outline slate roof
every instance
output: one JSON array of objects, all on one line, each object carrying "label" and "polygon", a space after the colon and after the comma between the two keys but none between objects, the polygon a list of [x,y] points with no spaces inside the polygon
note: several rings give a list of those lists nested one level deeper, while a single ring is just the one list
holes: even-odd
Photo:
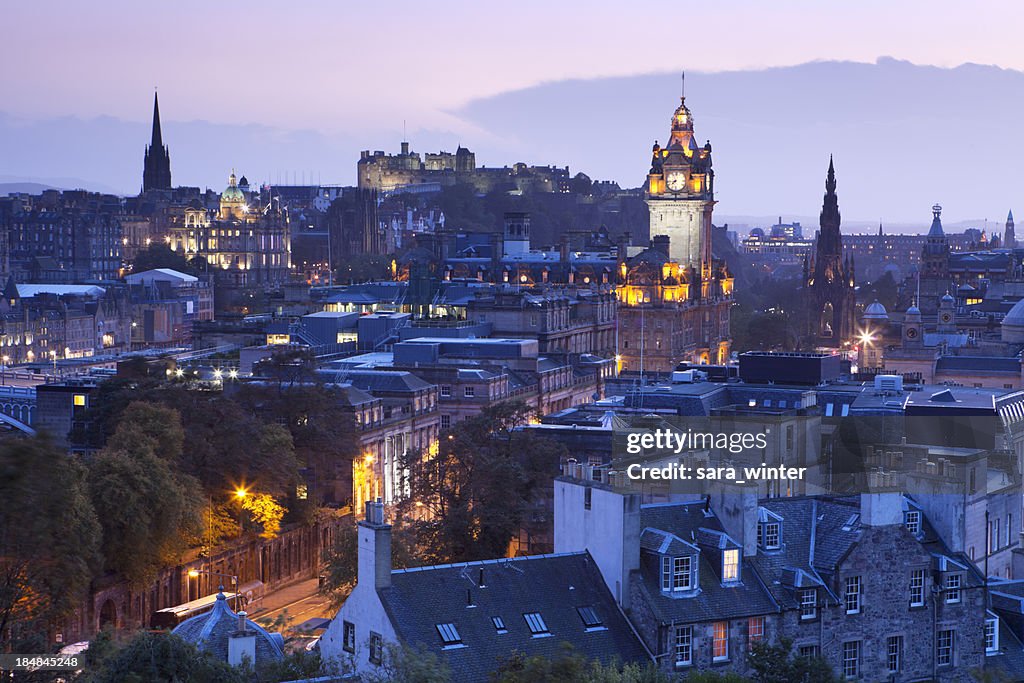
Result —
[{"label": "slate roof", "polygon": [[[174,628],[172,633],[193,644],[200,650],[209,652],[219,659],[228,661],[228,640],[231,634],[238,630],[238,615],[229,608],[224,593],[219,593],[212,609],[208,612],[187,619]],[[256,633],[256,663],[283,658],[283,637],[279,634],[271,634],[251,620],[246,620],[247,629]]]},{"label": "slate roof", "polygon": [[962,371],[1019,375],[1021,371],[1021,361],[1018,357],[964,356],[943,356],[937,361],[936,372]]},{"label": "slate roof", "polygon": [[[376,591],[399,638],[412,646],[420,646],[439,655],[462,682],[486,681],[501,661],[517,651],[529,656],[557,657],[563,650],[563,643],[569,642],[575,651],[588,659],[649,662],[650,657],[617,606],[590,554],[585,552],[452,564],[392,571],[390,587]],[[452,623],[464,647],[443,647],[437,625]],[[539,612],[551,636],[533,637],[523,614]],[[604,628],[587,630],[578,611],[580,607],[592,607]],[[500,635],[491,618],[499,617],[508,631]],[[480,586],[480,571],[484,578]]]},{"label": "slate roof", "polygon": [[[652,546],[658,530],[674,535],[676,545],[669,545],[669,556],[677,548],[687,548],[691,555],[695,544],[709,543],[714,547],[738,547],[734,541],[726,536],[719,521],[712,512],[704,514],[705,501],[646,505],[641,507],[641,526],[645,528],[641,542],[642,546],[640,572],[630,577],[645,595],[645,601],[662,623],[678,622],[692,623],[768,614],[778,611],[778,606],[745,557],[741,560],[740,582],[723,584],[721,580],[721,567],[709,557],[710,552],[700,552],[698,564],[699,591],[674,598],[662,593],[660,559]],[[644,535],[649,540],[645,547],[643,539]]]},{"label": "slate roof", "polygon": [[348,383],[358,388],[371,393],[378,392],[413,392],[428,388],[433,385],[406,371],[382,370],[345,370],[336,373],[334,381]]}]

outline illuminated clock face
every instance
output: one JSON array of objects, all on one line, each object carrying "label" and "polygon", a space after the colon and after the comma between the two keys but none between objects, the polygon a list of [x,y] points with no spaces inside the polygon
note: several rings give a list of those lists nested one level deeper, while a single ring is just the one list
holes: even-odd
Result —
[{"label": "illuminated clock face", "polygon": [[666,185],[669,190],[674,191],[679,191],[684,189],[686,185],[686,173],[679,171],[666,173]]}]

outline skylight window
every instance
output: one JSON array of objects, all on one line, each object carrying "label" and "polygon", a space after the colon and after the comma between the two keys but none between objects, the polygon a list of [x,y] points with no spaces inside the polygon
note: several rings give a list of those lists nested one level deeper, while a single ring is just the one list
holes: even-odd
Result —
[{"label": "skylight window", "polygon": [[594,630],[603,628],[603,623],[592,607],[588,606],[577,607],[577,611],[585,626],[586,630]]},{"label": "skylight window", "polygon": [[531,634],[535,637],[550,635],[550,632],[540,613],[525,613],[524,618],[530,630]]},{"label": "skylight window", "polygon": [[498,634],[503,634],[508,632],[507,628],[501,616],[494,616],[490,618]]},{"label": "skylight window", "polygon": [[444,647],[456,646],[462,644],[462,639],[453,623],[445,623],[443,624],[437,624],[436,628],[441,638]]}]

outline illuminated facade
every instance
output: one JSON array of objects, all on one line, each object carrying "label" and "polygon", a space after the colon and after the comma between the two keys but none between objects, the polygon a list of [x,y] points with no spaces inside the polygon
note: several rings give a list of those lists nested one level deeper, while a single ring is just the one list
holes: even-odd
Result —
[{"label": "illuminated facade", "polygon": [[728,362],[730,351],[729,325],[734,281],[723,265],[717,264],[710,278],[701,282],[694,268],[687,268],[670,257],[670,240],[665,236],[655,236],[650,248],[633,257],[619,262],[617,349],[619,370],[637,372],[671,372],[681,362],[721,364]]},{"label": "illuminated facade", "polygon": [[290,243],[287,211],[283,210],[277,201],[260,193],[248,193],[244,191],[244,175],[241,186],[233,172],[229,178],[229,185],[221,195],[218,208],[215,212],[208,209],[198,200],[194,200],[184,211],[184,222],[170,228],[167,241],[172,250],[183,252],[187,259],[200,258],[208,264],[211,273],[215,273],[219,282],[240,287],[280,285],[288,280],[290,267]]}]

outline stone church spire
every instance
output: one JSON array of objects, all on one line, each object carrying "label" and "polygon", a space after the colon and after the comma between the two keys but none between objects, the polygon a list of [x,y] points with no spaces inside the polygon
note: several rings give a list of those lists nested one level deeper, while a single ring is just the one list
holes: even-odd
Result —
[{"label": "stone church spire", "polygon": [[167,146],[163,144],[159,110],[158,96],[154,92],[154,103],[151,141],[144,153],[143,192],[151,190],[171,190],[171,179],[169,153]]}]

